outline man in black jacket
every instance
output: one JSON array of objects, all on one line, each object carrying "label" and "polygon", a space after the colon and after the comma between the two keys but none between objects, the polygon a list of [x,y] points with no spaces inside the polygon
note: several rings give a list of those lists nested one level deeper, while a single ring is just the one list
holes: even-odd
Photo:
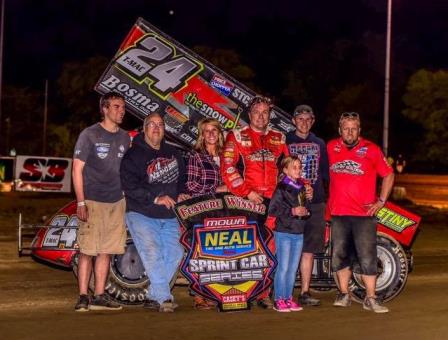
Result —
[{"label": "man in black jacket", "polygon": [[183,249],[179,242],[180,234],[179,224],[173,210],[175,203],[188,197],[185,193],[185,166],[180,152],[172,146],[165,143],[164,136],[164,122],[160,114],[154,113],[146,117],[144,121],[144,133],[135,137],[132,146],[123,159],[120,172],[122,185],[125,194],[127,205],[126,222],[150,281],[145,307],[163,312],[173,312],[177,306],[170,291],[170,282],[178,267],[183,255]]}]

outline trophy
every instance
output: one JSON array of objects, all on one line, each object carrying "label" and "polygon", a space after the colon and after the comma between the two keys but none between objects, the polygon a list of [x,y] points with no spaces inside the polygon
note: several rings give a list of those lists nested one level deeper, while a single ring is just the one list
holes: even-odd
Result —
[{"label": "trophy", "polygon": [[[305,204],[310,201],[308,199],[306,196],[306,188],[311,185],[306,181],[302,179],[303,184],[304,184],[300,189],[298,193],[298,206],[301,207],[305,207]],[[311,216],[311,212],[308,208],[307,211],[308,211],[307,215],[301,216],[296,216],[298,219],[305,220],[310,218]]]}]

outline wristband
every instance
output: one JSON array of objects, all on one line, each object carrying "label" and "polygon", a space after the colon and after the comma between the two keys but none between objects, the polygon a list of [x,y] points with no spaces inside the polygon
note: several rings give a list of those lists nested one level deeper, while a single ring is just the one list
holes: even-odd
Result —
[{"label": "wristband", "polygon": [[378,201],[382,203],[383,204],[385,204],[385,200],[384,200],[380,198],[378,198]]},{"label": "wristband", "polygon": [[79,201],[78,203],[77,201],[77,206],[80,207],[85,206],[86,205],[85,201]]}]

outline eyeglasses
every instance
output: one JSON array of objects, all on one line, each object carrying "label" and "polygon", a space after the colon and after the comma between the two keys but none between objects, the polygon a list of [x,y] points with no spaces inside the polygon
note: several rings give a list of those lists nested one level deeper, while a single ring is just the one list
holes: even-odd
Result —
[{"label": "eyeglasses", "polygon": [[359,119],[359,114],[356,112],[345,112],[341,114],[340,119],[341,121],[341,119],[350,118]]},{"label": "eyeglasses", "polygon": [[154,123],[156,122],[150,121],[144,126],[148,126],[153,129],[157,127],[161,129],[165,128],[164,127],[164,122]]}]

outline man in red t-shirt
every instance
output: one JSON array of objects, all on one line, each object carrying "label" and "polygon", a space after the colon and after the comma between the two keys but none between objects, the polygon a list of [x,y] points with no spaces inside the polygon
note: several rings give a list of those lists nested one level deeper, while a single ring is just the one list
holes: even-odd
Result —
[{"label": "man in red t-shirt", "polygon": [[[376,220],[374,216],[377,211],[382,208],[392,189],[394,180],[393,170],[387,162],[380,148],[375,144],[360,137],[360,117],[355,111],[341,114],[339,122],[339,132],[342,137],[330,141],[327,146],[329,161],[330,183],[330,194],[328,204],[331,216],[332,228],[332,269],[337,272],[340,291],[333,306],[346,307],[351,303],[348,286],[349,281],[352,275],[352,270],[360,274],[366,287],[366,296],[362,308],[378,313],[385,313],[389,311],[387,307],[382,306],[375,293],[377,269],[376,236]],[[376,184],[377,176],[383,177],[379,197],[377,197]]]}]

